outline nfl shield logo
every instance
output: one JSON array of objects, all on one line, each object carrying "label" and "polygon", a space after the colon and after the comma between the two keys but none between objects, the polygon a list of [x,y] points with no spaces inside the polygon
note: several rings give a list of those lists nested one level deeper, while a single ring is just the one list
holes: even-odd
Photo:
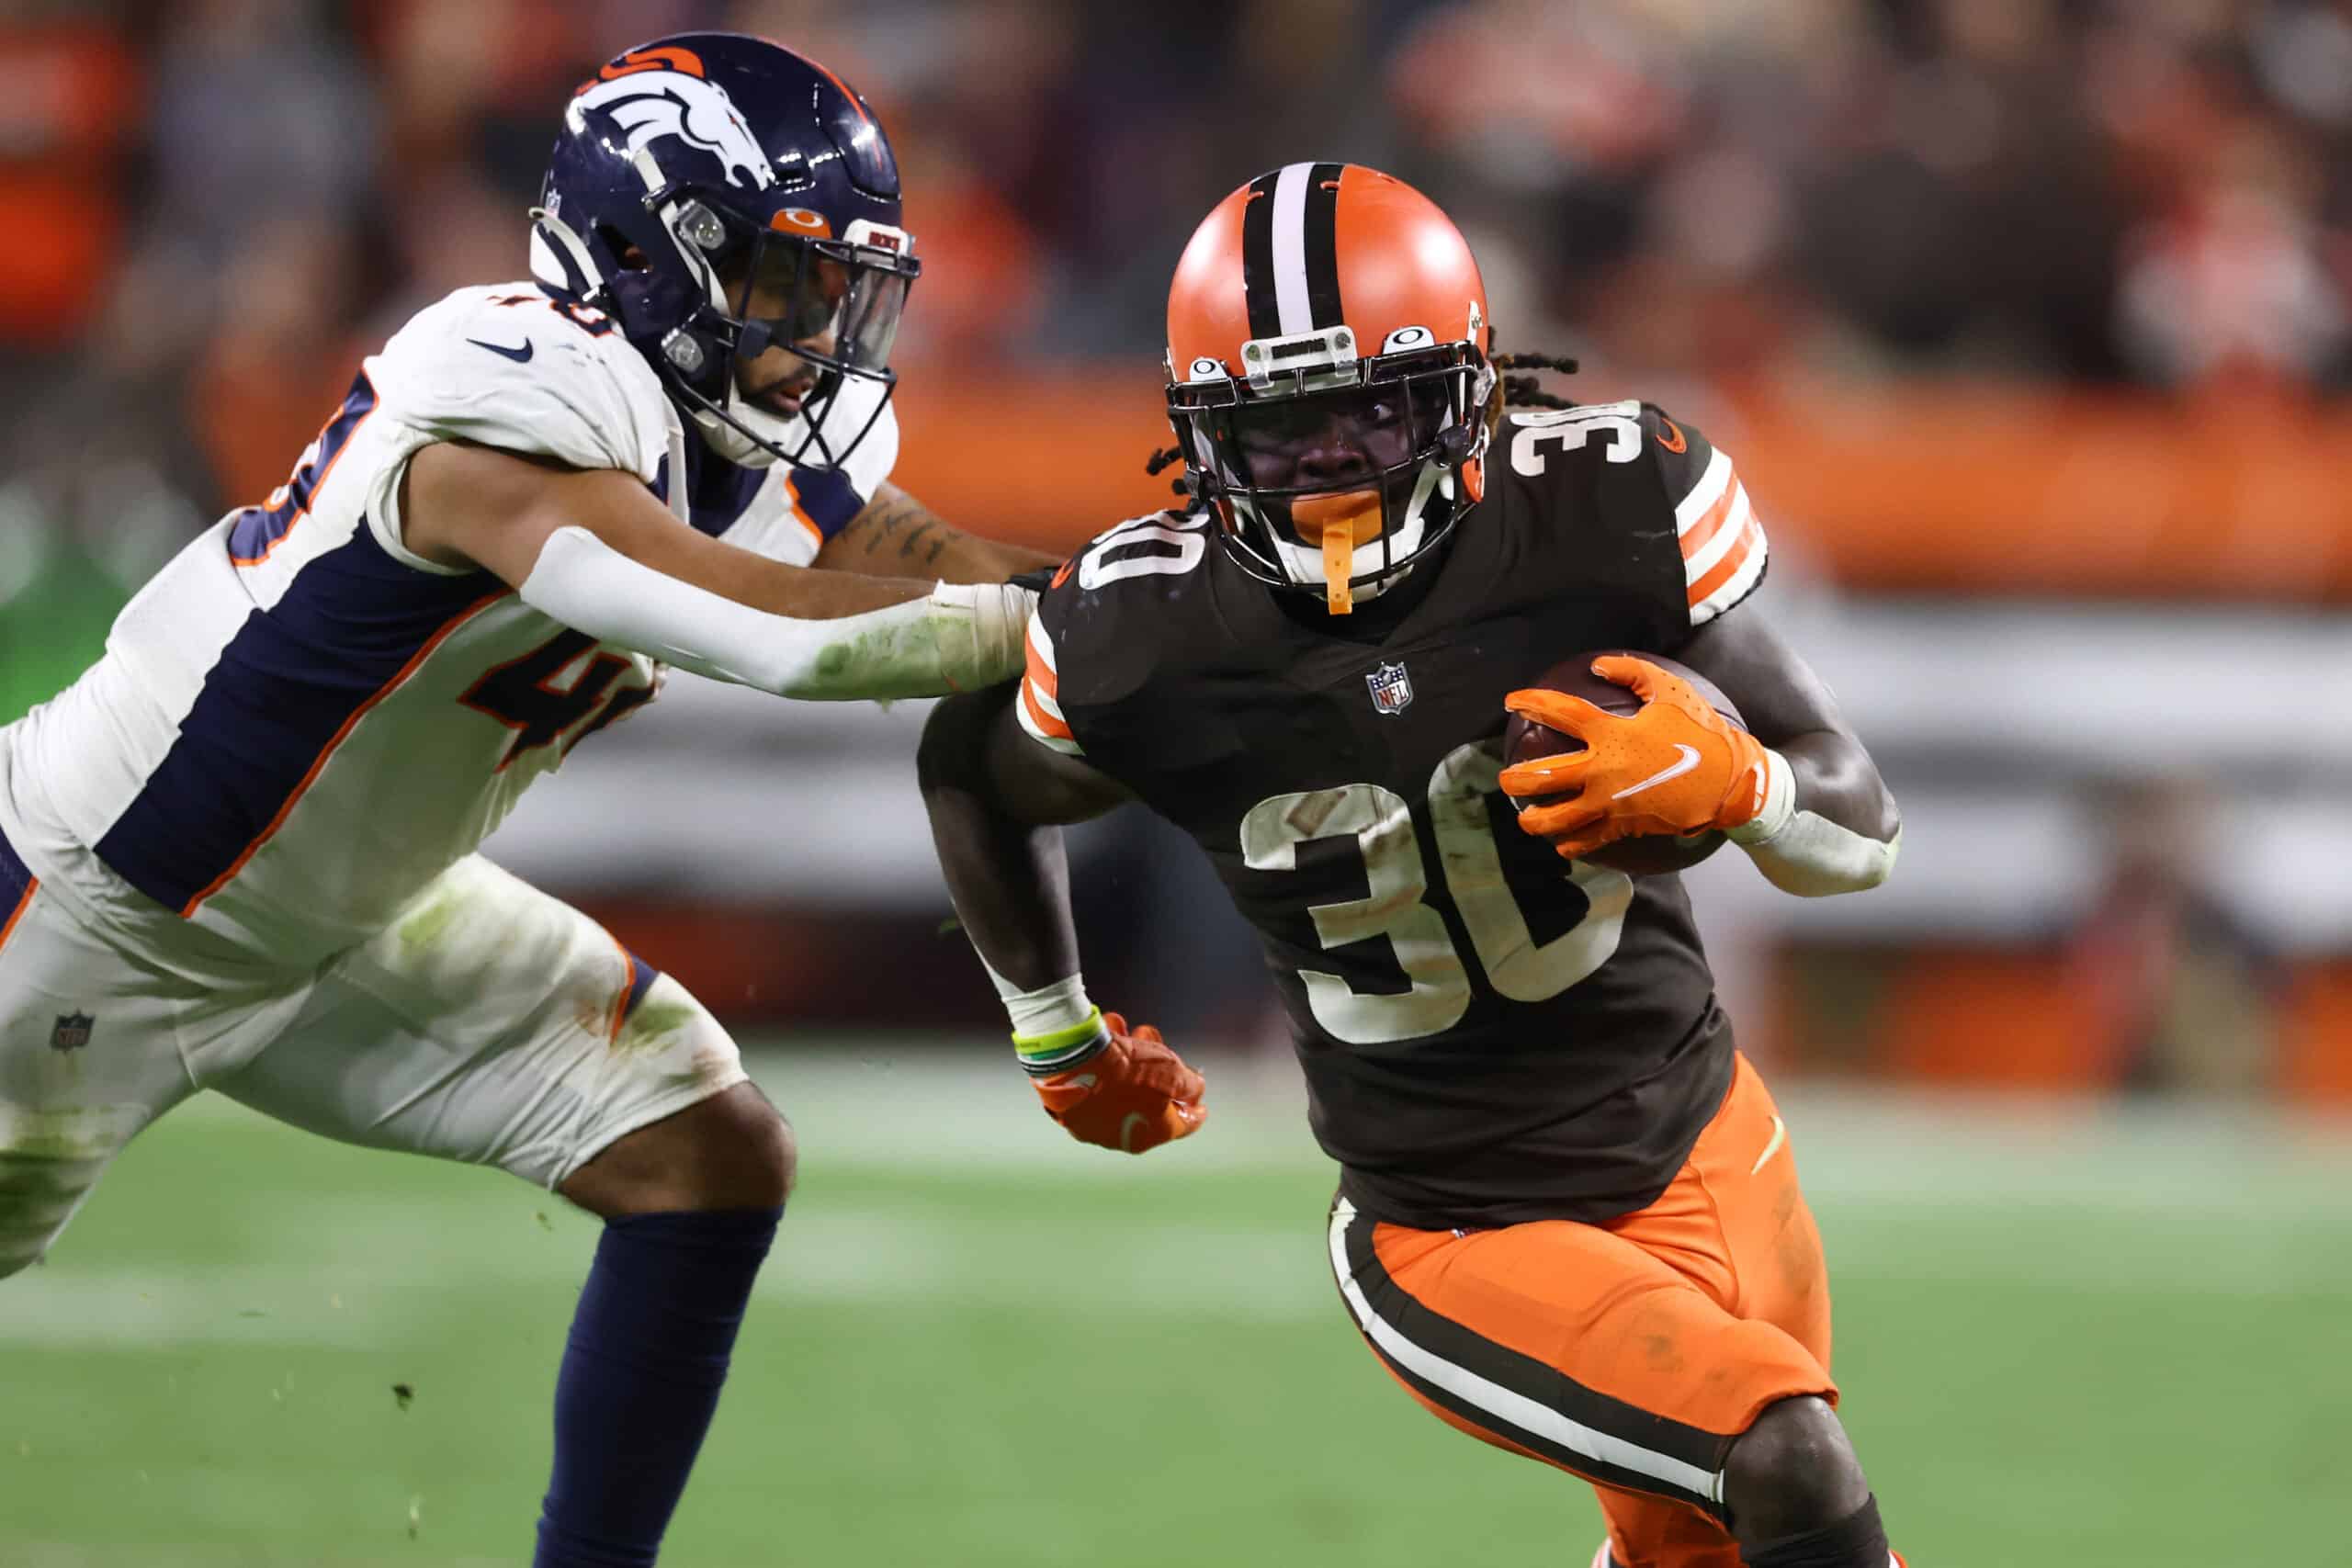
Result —
[{"label": "nfl shield logo", "polygon": [[91,1037],[95,1021],[92,1015],[81,1011],[56,1017],[50,1043],[52,1049],[62,1052],[69,1052],[86,1046]]},{"label": "nfl shield logo", "polygon": [[1412,702],[1414,694],[1409,675],[1402,663],[1391,662],[1383,664],[1364,677],[1374,706],[1380,714],[1392,716],[1399,714]]}]

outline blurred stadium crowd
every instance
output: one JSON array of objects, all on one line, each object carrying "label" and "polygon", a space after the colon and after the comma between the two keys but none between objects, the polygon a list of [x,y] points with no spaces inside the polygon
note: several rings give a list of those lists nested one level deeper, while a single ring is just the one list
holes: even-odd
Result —
[{"label": "blurred stadium crowd", "polygon": [[[763,32],[827,62],[870,97],[898,145],[924,268],[898,354],[910,388],[1046,379],[1107,362],[1133,379],[1156,355],[1168,269],[1197,215],[1244,177],[1295,156],[1346,157],[1388,168],[1439,196],[1480,251],[1506,344],[1572,353],[1663,401],[1736,386],[1883,386],[1991,378],[2022,399],[2098,387],[2188,409],[2220,397],[2324,411],[2352,374],[2352,6],[2312,0],[1206,0],[1163,6],[940,0],[16,0],[0,27],[0,717],[48,694],[96,652],[110,606],[214,514],[277,485],[368,349],[447,289],[523,274],[524,219],[561,103],[593,62],[638,39],[692,26]],[[2140,867],[2127,820],[2052,987],[2094,1008],[2107,1039],[2078,1076],[2106,1083],[2161,1077],[2146,1002],[2185,957],[2222,955],[2222,1011],[2241,1021],[2283,984],[2239,928],[2188,874]],[[1081,513],[1043,525],[1072,541],[1114,519]],[[1967,1010],[1948,967],[1933,1007]],[[2083,953],[2104,953],[2092,986],[2071,984]],[[1802,566],[1805,536],[1774,536]]]},{"label": "blurred stadium crowd", "polygon": [[[18,0],[0,27],[0,209],[15,240],[0,257],[0,350],[12,407],[11,474],[97,442],[203,515],[270,489],[347,378],[350,358],[447,288],[519,272],[521,226],[561,103],[584,68],[622,42],[691,25],[770,33],[829,62],[876,101],[899,146],[927,270],[905,339],[909,359],[986,365],[1158,350],[1156,322],[1170,261],[1198,213],[1279,148],[1338,149],[1446,195],[1506,296],[1544,302],[1544,317],[1501,323],[1520,342],[1560,342],[1651,374],[1710,375],[1821,364],[1885,375],[1952,365],[2090,380],[2272,378],[2334,389],[2345,382],[2352,248],[2352,13],[2319,0],[1214,0],[1167,7],[1030,0],[709,3],[706,0]],[[47,506],[119,521],[124,474],[94,496]]]}]

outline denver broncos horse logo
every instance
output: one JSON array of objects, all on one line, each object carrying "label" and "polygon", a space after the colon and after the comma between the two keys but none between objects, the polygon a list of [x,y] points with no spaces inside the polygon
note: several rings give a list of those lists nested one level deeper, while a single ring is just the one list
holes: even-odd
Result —
[{"label": "denver broncos horse logo", "polygon": [[724,88],[698,75],[677,70],[639,67],[583,86],[567,107],[567,120],[575,133],[584,132],[584,116],[590,110],[605,113],[622,130],[627,152],[633,155],[661,137],[675,136],[719,158],[729,183],[764,190],[777,182],[774,167]]}]

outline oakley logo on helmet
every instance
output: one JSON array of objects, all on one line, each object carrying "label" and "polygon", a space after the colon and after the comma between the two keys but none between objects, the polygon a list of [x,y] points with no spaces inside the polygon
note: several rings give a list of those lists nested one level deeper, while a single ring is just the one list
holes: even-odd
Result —
[{"label": "oakley logo on helmet", "polygon": [[777,183],[771,162],[725,89],[699,76],[651,66],[583,87],[567,107],[567,119],[574,132],[584,132],[587,111],[606,114],[624,133],[627,152],[633,155],[662,137],[674,135],[718,158],[729,185],[763,190]]},{"label": "oakley logo on helmet", "polygon": [[819,234],[829,234],[831,227],[830,222],[823,214],[804,207],[786,207],[776,212],[770,220],[770,226],[780,231],[795,229]]}]

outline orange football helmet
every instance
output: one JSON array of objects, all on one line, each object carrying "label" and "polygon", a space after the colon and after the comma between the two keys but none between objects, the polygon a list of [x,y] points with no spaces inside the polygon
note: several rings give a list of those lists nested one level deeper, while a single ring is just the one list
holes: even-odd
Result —
[{"label": "orange football helmet", "polygon": [[1484,282],[1465,240],[1440,209],[1407,184],[1364,166],[1330,163],[1295,163],[1257,177],[1222,200],[1197,228],[1177,265],[1168,303],[1167,405],[1193,493],[1220,516],[1219,540],[1245,571],[1274,586],[1322,593],[1334,614],[1383,591],[1439,544],[1483,493],[1483,460],[1497,384]]}]

